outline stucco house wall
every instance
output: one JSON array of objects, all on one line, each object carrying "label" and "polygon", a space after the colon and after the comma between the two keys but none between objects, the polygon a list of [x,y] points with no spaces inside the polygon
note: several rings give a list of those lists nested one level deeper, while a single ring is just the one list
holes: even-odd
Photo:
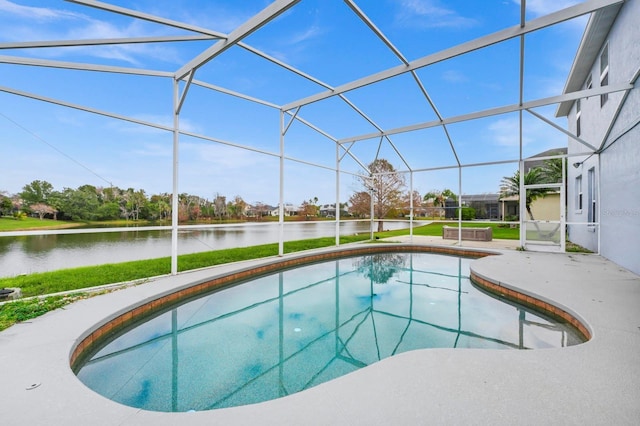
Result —
[{"label": "stucco house wall", "polygon": [[[640,92],[636,86],[625,99],[624,92],[610,93],[602,106],[600,95],[580,100],[580,137],[600,150],[590,154],[588,148],[570,137],[568,145],[569,165],[567,169],[567,206],[568,240],[594,251],[598,251],[598,235],[600,241],[599,254],[640,275]],[[589,75],[594,88],[601,86],[601,56],[604,48],[608,49],[608,84],[629,83],[640,71],[640,0],[627,0],[620,9],[593,60]],[[568,115],[568,129],[577,135],[578,102],[574,102]],[[589,89],[587,76],[580,90]],[[600,228],[588,224],[592,221],[599,222]],[[585,37],[590,36],[588,27]],[[585,155],[576,156],[579,152]]]},{"label": "stucco house wall", "polygon": [[560,221],[560,193],[551,193],[536,199],[531,204],[531,210],[533,215],[536,220]]}]

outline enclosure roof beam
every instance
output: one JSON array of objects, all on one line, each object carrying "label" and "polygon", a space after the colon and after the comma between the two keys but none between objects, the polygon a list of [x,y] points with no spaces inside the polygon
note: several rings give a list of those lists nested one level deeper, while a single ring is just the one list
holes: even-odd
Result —
[{"label": "enclosure roof beam", "polygon": [[[298,115],[294,118],[299,121],[313,130],[317,132],[330,140],[335,143],[338,143],[338,139],[332,136],[316,126],[312,124],[303,118]],[[344,151],[344,155],[348,155],[358,164],[365,169],[367,168],[351,151],[340,144],[338,144]],[[293,116],[293,113],[290,111],[284,111],[284,113]]]},{"label": "enclosure roof beam", "polygon": [[161,125],[154,123],[136,119],[119,114],[111,113],[106,111],[80,105],[52,98],[42,96],[28,92],[17,90],[2,86],[0,86],[0,91],[53,104],[91,113],[121,120],[150,127],[167,131],[173,131],[173,127]]},{"label": "enclosure roof beam", "polygon": [[388,142],[394,150],[398,156],[405,165],[407,169],[412,170],[411,167],[406,159],[402,154],[400,151],[388,136],[384,136],[384,137]]},{"label": "enclosure roof beam", "polygon": [[117,13],[122,15],[144,20],[150,22],[161,24],[175,28],[186,30],[214,37],[219,39],[223,39],[227,37],[225,34],[201,27],[159,17],[134,10],[93,0],[66,0],[66,1],[107,11]]},{"label": "enclosure roof beam", "polygon": [[477,50],[529,33],[584,15],[611,5],[623,2],[625,0],[589,0],[530,21],[524,28],[518,25],[461,44],[415,60],[406,65],[400,65],[339,86],[333,90],[316,94],[285,105],[284,109],[292,109],[298,106],[312,103],[393,77],[408,72]]},{"label": "enclosure roof beam", "polygon": [[[239,42],[237,45],[293,73],[321,86],[329,90],[333,90],[332,86],[326,83],[275,58],[255,48],[248,45],[243,42]],[[379,131],[383,129],[378,125],[360,109],[341,93],[339,97],[368,122]],[[292,111],[289,109],[285,111]]]},{"label": "enclosure roof beam", "polygon": [[[617,105],[616,110],[612,119],[603,138],[599,147],[598,152],[603,151],[608,140],[622,110],[626,103],[626,100],[630,93],[630,89],[625,91],[620,101]],[[640,77],[640,68],[638,68],[630,80],[630,84],[634,87],[636,82]]]},{"label": "enclosure roof beam", "polygon": [[[224,88],[194,79],[191,83],[212,90],[259,104],[276,109],[280,110],[281,106],[256,98],[252,97]],[[338,139],[319,128],[303,118],[298,114],[294,114],[290,111],[283,111],[287,114],[294,117],[298,121],[325,137],[333,142],[337,143]],[[359,164],[362,164],[355,156],[343,147],[343,150],[352,158]]]},{"label": "enclosure roof beam", "polygon": [[249,45],[243,42],[237,42],[236,45],[248,51],[291,72],[323,87],[330,90],[334,90],[329,84],[325,83],[318,79],[292,66]]},{"label": "enclosure roof beam", "polygon": [[188,92],[193,80],[194,75],[194,71],[190,72],[184,88],[182,93],[179,98],[177,107],[175,109],[175,115],[179,115],[185,100]]},{"label": "enclosure roof beam", "polygon": [[[276,109],[281,109],[281,106],[259,99],[204,82],[196,80],[193,80],[193,84],[226,94],[253,102]],[[294,114],[290,111],[285,111],[283,112],[291,116],[295,119],[333,142],[338,142],[338,139],[332,136],[325,131],[319,128],[303,118],[298,113]],[[321,85],[329,86],[322,82],[314,78],[296,70],[283,63],[278,64],[282,66],[293,71],[293,72],[311,80]],[[271,61],[280,62],[275,59],[243,43],[238,43],[243,47]],[[359,160],[346,150],[345,149],[345,154],[349,154],[357,163],[362,164]],[[358,112],[360,111],[345,98],[343,99]]]},{"label": "enclosure roof beam", "polygon": [[31,66],[36,66],[52,68],[69,69],[88,71],[114,73],[140,75],[162,77],[173,77],[173,73],[169,72],[123,67],[108,66],[95,64],[81,63],[58,61],[41,59],[6,56],[0,55],[0,63]]},{"label": "enclosure roof beam", "polygon": [[[410,64],[403,55],[384,34],[352,0],[344,0],[348,6],[367,26],[395,55],[399,59],[406,65]],[[411,169],[410,165],[388,136],[383,136],[385,138],[408,169]],[[361,113],[369,122],[381,131],[383,130],[362,113]],[[346,102],[350,103],[343,94],[337,95]],[[351,107],[355,109],[355,105]]]},{"label": "enclosure roof beam", "polygon": [[576,141],[589,148],[596,152],[597,148],[590,144],[581,138],[566,130],[560,126],[543,116],[527,108],[526,111],[558,130],[565,134]]},{"label": "enclosure roof beam", "polygon": [[455,158],[457,163],[460,164],[460,160],[454,144],[447,127],[444,123],[443,117],[436,106],[420,79],[415,70],[411,70],[411,74],[416,82],[421,91],[423,95],[442,124],[442,127],[448,142],[451,150]]},{"label": "enclosure roof beam", "polygon": [[[352,10],[376,35],[404,64],[408,66],[409,62],[399,50],[391,42],[384,34],[352,0],[344,0]],[[438,118],[442,121],[442,116],[427,91],[415,70],[411,70],[410,72],[416,83],[427,101]],[[449,132],[445,124],[442,125],[444,132],[457,163],[460,164],[459,158]],[[392,142],[388,139],[405,164],[410,169],[409,165],[406,161],[400,154]]]},{"label": "enclosure roof beam", "polygon": [[343,0],[351,9],[369,28],[382,41],[405,65],[409,65],[409,63],[401,53],[382,32],[377,27],[359,7],[351,0]]},{"label": "enclosure roof beam", "polygon": [[0,43],[0,49],[18,49],[39,48],[62,47],[92,46],[101,45],[137,44],[148,43],[180,42],[185,41],[195,41],[210,40],[215,37],[208,35],[186,35],[182,36],[169,36],[147,37],[118,38],[102,39],[65,40],[49,41],[34,41],[22,42]]},{"label": "enclosure roof beam", "polygon": [[234,45],[286,11],[301,0],[276,0],[264,9],[229,34],[226,39],[220,40],[184,65],[175,73],[175,78],[179,80],[185,77],[189,72],[202,66],[215,57]]},{"label": "enclosure roof beam", "polygon": [[[194,79],[192,82],[192,84],[225,94],[252,102],[276,109],[280,109],[279,105],[253,97],[212,84],[198,80]],[[173,76],[173,74],[170,75]]]},{"label": "enclosure roof beam", "polygon": [[[445,124],[449,124],[478,119],[545,106],[586,97],[597,96],[603,94],[629,90],[633,89],[634,85],[629,83],[620,83],[607,86],[599,87],[540,99],[526,102],[521,105],[510,105],[488,109],[476,112],[445,118],[441,121],[437,120],[391,129],[384,132],[384,135],[388,135],[408,132],[430,128]],[[371,133],[342,139],[338,143],[343,143],[380,137],[380,133]]]}]

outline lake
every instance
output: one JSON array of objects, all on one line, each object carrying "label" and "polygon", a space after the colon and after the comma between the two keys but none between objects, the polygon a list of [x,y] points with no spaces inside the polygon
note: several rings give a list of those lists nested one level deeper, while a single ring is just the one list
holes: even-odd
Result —
[{"label": "lake", "polygon": [[[12,276],[75,267],[166,257],[171,255],[171,230],[138,230],[118,232],[100,232],[97,228],[95,233],[31,235],[27,236],[3,236],[0,232],[0,277]],[[178,253],[184,254],[238,247],[243,247],[277,242],[279,237],[279,224],[274,222],[225,225],[215,228],[179,230]],[[288,241],[331,236],[335,236],[335,222],[322,221],[310,222],[285,222],[284,240]],[[340,235],[350,235],[370,232],[370,221],[345,221],[340,224]],[[384,221],[385,230],[408,228],[408,221]],[[420,222],[414,222],[414,226],[420,226]]]}]

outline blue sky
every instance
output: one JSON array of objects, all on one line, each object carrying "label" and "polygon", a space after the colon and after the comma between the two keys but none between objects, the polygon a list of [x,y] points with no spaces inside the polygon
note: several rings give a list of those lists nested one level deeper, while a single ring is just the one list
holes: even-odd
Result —
[{"label": "blue sky", "polygon": [[[0,90],[0,145],[3,171],[0,178],[0,191],[15,193],[34,179],[50,181],[56,190],[83,185],[131,187],[153,194],[172,191],[172,133],[38,101]],[[189,91],[180,118],[181,130],[254,149],[258,152],[188,136],[180,137],[179,190],[211,199],[218,193],[229,198],[239,195],[248,202],[278,203],[279,158],[261,152],[279,154],[279,109],[249,102],[194,85]],[[399,59],[375,36],[344,2],[336,0],[304,0],[242,41],[247,44],[331,86],[335,87],[402,64]],[[520,2],[516,0],[453,1],[439,0],[362,0],[355,2],[409,62],[520,23]],[[172,79],[16,65],[0,61],[0,86],[168,126],[172,124]],[[416,73],[441,115],[446,118],[519,103],[519,39],[513,39],[419,69]],[[186,35],[185,31],[64,1],[0,0],[0,43],[31,41]],[[280,106],[327,90],[323,87],[292,73],[236,45],[197,70],[194,78]],[[392,144],[376,138],[355,142],[349,150],[365,165],[378,156],[389,160],[398,170],[406,169],[396,149],[414,170],[430,170],[413,174],[413,188],[423,194],[434,189],[458,189],[458,169],[441,169],[455,164],[455,158],[442,127],[391,135]],[[174,72],[216,41],[209,40],[149,44],[0,50],[0,55]],[[302,161],[285,161],[285,201],[295,204],[317,196],[323,203],[335,202],[336,150],[333,142],[300,122],[293,122],[285,138],[285,155]],[[524,101],[561,94],[587,19],[583,17],[532,33],[525,38]],[[387,130],[437,119],[411,74],[403,74],[344,94],[380,128]],[[265,0],[108,0],[111,4],[228,34],[270,3]],[[447,126],[461,164],[469,164],[518,159],[518,113],[510,113]],[[302,107],[298,115],[334,138],[341,139],[374,133],[377,129],[337,96]],[[567,144],[567,136],[529,114],[524,114],[524,157]],[[498,192],[500,177],[513,174],[517,164],[462,168],[463,194]],[[341,162],[340,197],[344,202],[360,187],[353,175],[362,168],[347,155]],[[569,0],[528,0],[528,21],[578,2]],[[555,105],[535,111],[565,127],[565,122],[553,119]]]}]

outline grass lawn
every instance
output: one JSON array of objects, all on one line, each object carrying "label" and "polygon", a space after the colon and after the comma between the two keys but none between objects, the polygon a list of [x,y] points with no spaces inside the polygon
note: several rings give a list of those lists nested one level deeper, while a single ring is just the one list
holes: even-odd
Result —
[{"label": "grass lawn", "polygon": [[0,232],[5,231],[17,231],[39,229],[55,229],[75,227],[84,225],[83,223],[68,221],[63,221],[47,219],[39,220],[41,219],[28,217],[22,219],[18,219],[11,217],[0,217]]},{"label": "grass lawn", "polygon": [[[502,239],[519,240],[519,228],[501,227],[499,223],[481,222],[466,222],[462,223],[462,227],[491,227],[494,240],[495,239]],[[442,230],[445,225],[452,227],[458,227],[458,222],[444,222],[438,221],[430,224],[417,227],[414,228],[413,233],[415,235],[430,236],[442,236],[443,232]],[[408,229],[392,231],[384,231],[385,236],[395,236],[408,235]]]}]

